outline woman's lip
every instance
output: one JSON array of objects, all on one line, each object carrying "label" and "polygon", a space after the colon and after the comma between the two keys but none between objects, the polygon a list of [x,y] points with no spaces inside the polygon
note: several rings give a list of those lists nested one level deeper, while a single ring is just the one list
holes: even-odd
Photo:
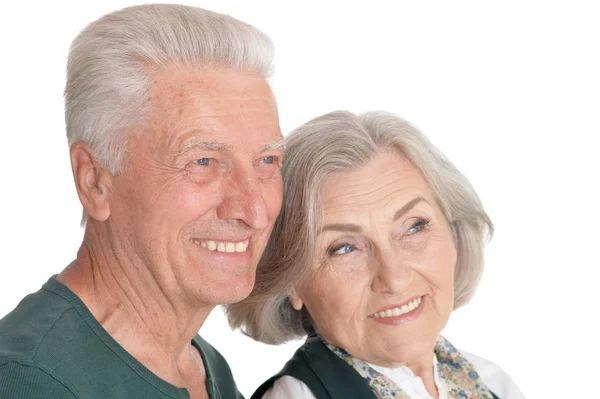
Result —
[{"label": "woman's lip", "polygon": [[382,317],[377,318],[372,315],[368,318],[381,324],[392,325],[397,325],[409,322],[419,317],[423,310],[427,297],[423,296],[418,306],[412,310],[404,314],[398,316]]},{"label": "woman's lip", "polygon": [[408,304],[418,298],[424,299],[424,295],[419,295],[421,296],[415,296],[408,300],[400,304],[396,304],[388,305],[370,314],[370,316],[374,316],[373,315],[386,310],[391,309],[398,308]]}]

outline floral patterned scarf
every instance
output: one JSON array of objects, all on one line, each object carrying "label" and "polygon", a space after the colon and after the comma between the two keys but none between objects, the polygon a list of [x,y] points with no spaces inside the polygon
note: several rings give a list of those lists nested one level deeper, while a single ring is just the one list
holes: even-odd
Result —
[{"label": "floral patterned scarf", "polygon": [[[445,384],[448,397],[454,399],[493,399],[492,394],[480,378],[470,362],[465,358],[444,338],[440,336],[435,344],[434,352],[438,360],[438,368],[441,380]],[[368,363],[349,354],[345,350],[334,347],[321,338],[328,348],[357,371],[366,381],[379,399],[412,399],[396,385],[392,380],[370,367]]]}]

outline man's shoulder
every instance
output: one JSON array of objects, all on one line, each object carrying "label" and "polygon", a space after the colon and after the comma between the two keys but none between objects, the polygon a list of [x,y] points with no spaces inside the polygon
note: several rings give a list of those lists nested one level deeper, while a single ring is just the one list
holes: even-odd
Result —
[{"label": "man's shoulder", "polygon": [[[155,376],[129,354],[104,330],[85,306],[66,286],[52,280],[39,291],[23,299],[13,311],[0,321],[0,398],[84,398],[96,399],[112,397],[145,398],[178,397],[180,390]],[[26,395],[10,396],[15,392],[28,392],[32,389],[36,389]],[[50,394],[44,395],[44,386],[48,387]]]},{"label": "man's shoulder", "polygon": [[17,399],[21,398],[34,399],[50,398],[61,399],[73,399],[80,397],[72,387],[58,376],[50,369],[25,361],[20,362],[14,361],[11,361],[0,364],[0,395],[0,399]]},{"label": "man's shoulder", "polygon": [[13,361],[24,362],[31,362],[38,352],[49,332],[60,325],[61,321],[69,311],[74,311],[72,304],[59,295],[47,289],[46,285],[38,291],[23,298],[17,307],[0,320],[0,364]]},{"label": "man's shoulder", "polygon": [[73,306],[64,298],[43,286],[39,291],[28,295],[21,300],[17,307],[0,320],[0,379],[2,383],[0,387],[0,399],[7,398],[43,398],[47,397],[64,398],[76,398],[75,394],[71,387],[52,371],[53,359],[43,358],[46,352],[45,347],[49,344],[46,339],[56,328],[61,326],[65,319],[71,317],[70,312],[74,312]]}]

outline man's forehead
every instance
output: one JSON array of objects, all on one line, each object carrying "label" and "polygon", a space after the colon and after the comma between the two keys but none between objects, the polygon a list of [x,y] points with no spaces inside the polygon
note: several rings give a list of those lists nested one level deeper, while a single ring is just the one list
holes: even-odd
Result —
[{"label": "man's forehead", "polygon": [[151,117],[159,124],[167,124],[172,130],[182,130],[199,129],[206,133],[230,130],[263,131],[279,130],[279,120],[275,100],[271,92],[254,92],[248,91],[241,93],[212,93],[198,88],[194,90],[189,88],[180,93],[165,93],[155,96],[156,100]]},{"label": "man's forehead", "polygon": [[154,73],[152,77],[151,93],[161,99],[168,99],[172,101],[191,99],[198,101],[212,101],[216,98],[232,103],[241,101],[248,102],[273,102],[273,96],[270,88],[265,78],[259,75],[231,68],[216,67],[172,66],[163,68]]},{"label": "man's forehead", "polygon": [[[233,70],[210,71],[194,68],[174,68],[170,76],[165,76],[164,71],[158,75],[153,84],[153,89],[150,94],[153,101],[149,116],[153,126],[154,138],[163,142],[162,147],[166,146],[171,153],[180,153],[199,148],[215,151],[247,150],[253,152],[283,147],[282,138],[275,100],[269,87],[263,77]],[[160,81],[161,76],[166,80]]]}]

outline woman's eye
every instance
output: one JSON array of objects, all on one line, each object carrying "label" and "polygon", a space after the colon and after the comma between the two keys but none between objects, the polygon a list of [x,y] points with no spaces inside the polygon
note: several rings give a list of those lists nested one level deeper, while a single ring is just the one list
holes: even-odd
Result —
[{"label": "woman's eye", "polygon": [[336,255],[343,255],[354,251],[357,248],[353,245],[349,244],[347,244],[342,245],[342,246],[332,250],[331,253],[331,254]]},{"label": "woman's eye", "polygon": [[210,163],[210,158],[201,158],[193,161],[193,163],[197,165],[208,166]]},{"label": "woman's eye", "polygon": [[421,220],[417,222],[408,230],[408,234],[414,234],[419,232],[427,225],[428,221],[429,220]]}]

